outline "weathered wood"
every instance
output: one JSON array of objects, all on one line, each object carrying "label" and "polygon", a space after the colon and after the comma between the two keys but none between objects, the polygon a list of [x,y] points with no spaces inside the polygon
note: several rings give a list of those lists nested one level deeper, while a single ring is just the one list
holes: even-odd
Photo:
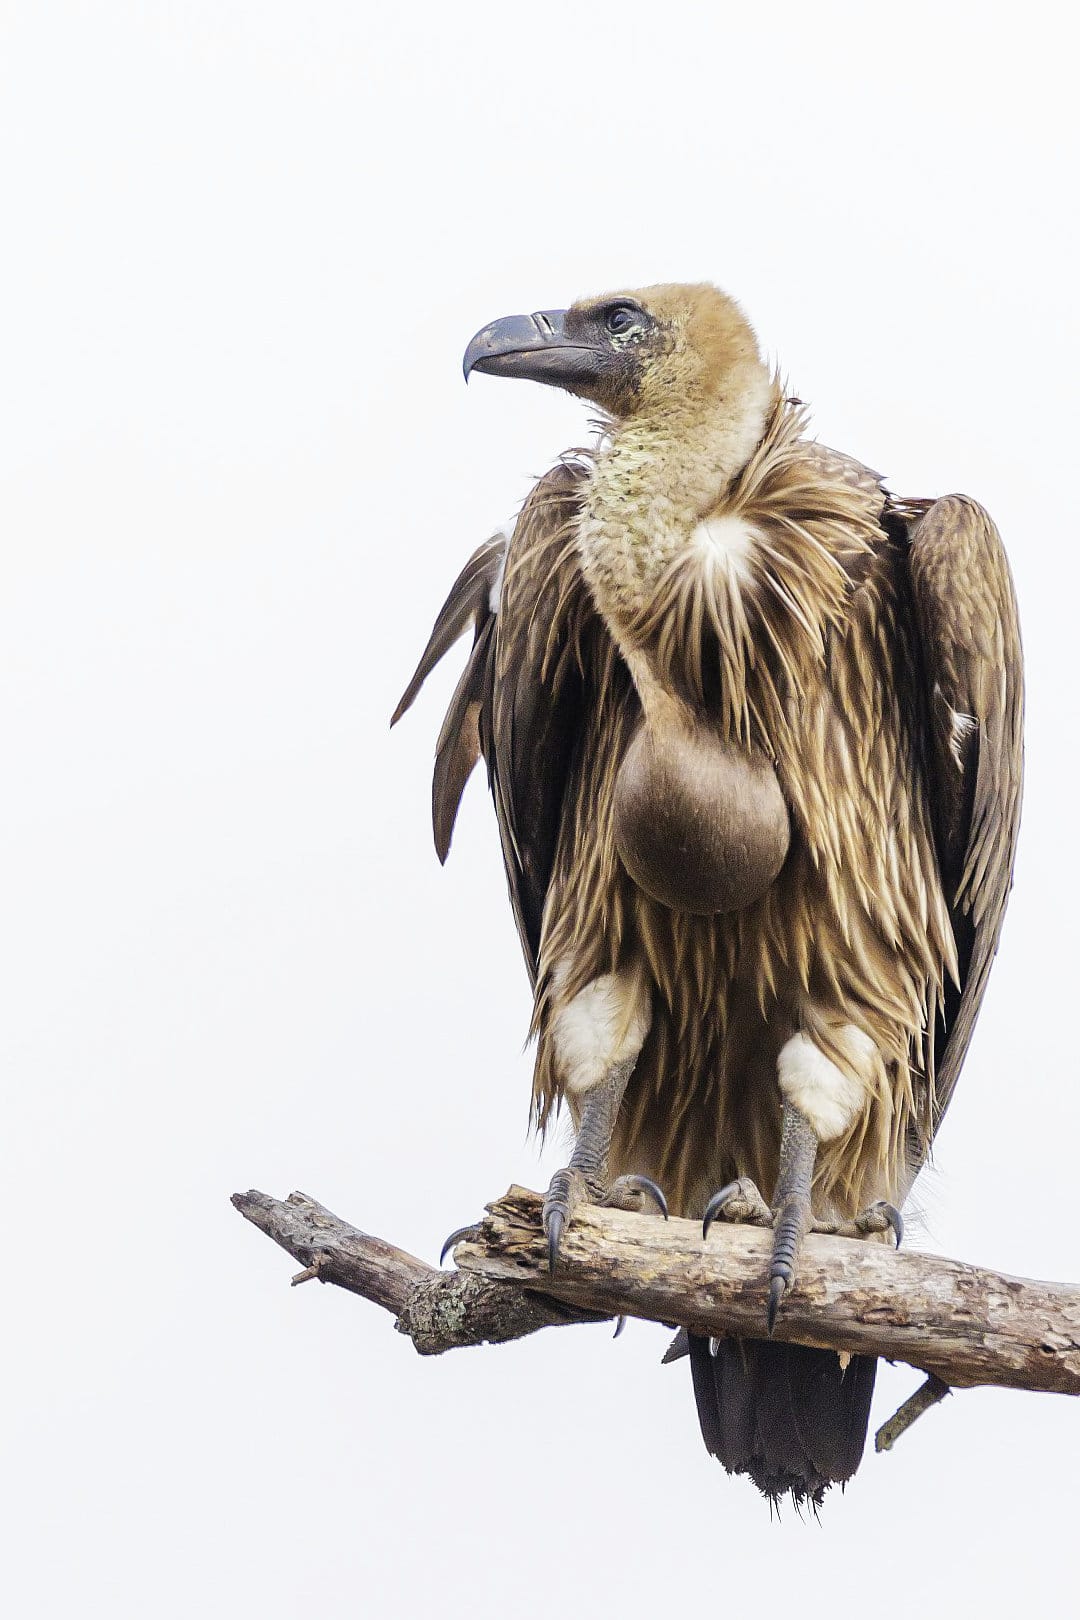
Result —
[{"label": "weathered wood", "polygon": [[930,1375],[926,1380],[877,1431],[875,1439],[875,1450],[880,1453],[892,1449],[896,1442],[918,1418],[951,1393],[949,1386],[934,1375]]},{"label": "weathered wood", "polygon": [[[445,1273],[345,1224],[301,1193],[282,1203],[255,1192],[233,1197],[238,1209],[322,1280],[351,1289],[392,1311],[421,1353],[514,1338],[560,1322],[624,1315],[684,1326],[703,1335],[763,1337],[770,1235],[754,1228],[715,1224],[705,1244],[698,1223],[594,1208],[578,1209],[564,1235],[557,1275],[548,1275],[538,1195],[514,1186],[454,1248],[458,1272]],[[783,1299],[775,1338],[904,1361],[951,1386],[996,1385],[1080,1395],[1080,1287],[1014,1278],[932,1255],[893,1251],[882,1244],[811,1235],[805,1243],[796,1287]]]},{"label": "weathered wood", "polygon": [[410,1337],[419,1354],[439,1354],[451,1348],[510,1341],[548,1327],[604,1318],[501,1282],[495,1283],[468,1271],[444,1272],[391,1245],[344,1222],[308,1195],[294,1191],[285,1203],[253,1189],[232,1195],[233,1207],[305,1266],[293,1283],[315,1279],[355,1292],[395,1314],[397,1329]]}]

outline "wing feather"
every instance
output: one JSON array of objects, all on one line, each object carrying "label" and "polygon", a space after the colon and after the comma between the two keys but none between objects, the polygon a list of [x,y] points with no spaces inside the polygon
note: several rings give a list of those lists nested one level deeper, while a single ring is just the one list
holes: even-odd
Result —
[{"label": "wing feather", "polygon": [[479,720],[484,693],[488,690],[497,597],[507,548],[507,537],[500,532],[477,548],[455,581],[437,617],[429,641],[391,719],[391,727],[408,711],[432,669],[473,623],[475,640],[464,670],[453,695],[437,741],[432,790],[432,812],[435,847],[441,863],[446,860],[462,792],[480,755]]},{"label": "wing feather", "polygon": [[536,485],[521,511],[507,556],[498,619],[490,702],[480,710],[481,745],[488,764],[512,905],[530,976],[535,983],[544,910],[562,818],[567,785],[585,714],[586,675],[583,649],[590,636],[604,635],[581,574],[573,536],[580,505],[584,463],[570,461],[559,463]]},{"label": "wing feather", "polygon": [[412,705],[428,675],[454,643],[465,633],[471,620],[478,630],[492,612],[507,546],[507,536],[497,532],[476,549],[457,577],[437,617],[427,644],[415,670],[391,718],[391,726],[395,725]]},{"label": "wing feather", "polygon": [[983,508],[964,496],[949,496],[930,503],[894,503],[893,510],[905,523],[910,537],[909,570],[925,672],[928,731],[927,765],[939,858],[958,946],[959,984],[948,987],[935,1032],[934,1053],[936,1076],[934,1130],[948,1106],[975,1024],[998,943],[1011,883],[1022,797],[1023,757],[1023,661],[1017,607],[1007,559],[996,527]]},{"label": "wing feather", "polygon": [[513,911],[530,975],[535,982],[544,908],[563,811],[567,780],[577,745],[583,711],[584,671],[582,648],[590,635],[604,635],[580,572],[573,536],[586,464],[571,459],[558,464],[532,489],[509,539],[495,535],[473,554],[452,588],[391,723],[407,711],[434,665],[473,623],[473,646],[447,711],[437,744],[432,798],[435,845],[441,861],[446,859],[462,791],[481,752],[487,763]]}]

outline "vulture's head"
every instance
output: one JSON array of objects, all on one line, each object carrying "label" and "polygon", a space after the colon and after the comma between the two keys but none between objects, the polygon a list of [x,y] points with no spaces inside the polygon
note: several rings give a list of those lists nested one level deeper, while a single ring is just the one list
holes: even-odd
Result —
[{"label": "vulture's head", "polygon": [[710,284],[658,286],[579,301],[569,308],[502,318],[483,328],[470,342],[463,361],[466,379],[473,370],[554,384],[591,401],[618,419],[707,404],[729,396],[765,372],[754,333],[735,301]]}]

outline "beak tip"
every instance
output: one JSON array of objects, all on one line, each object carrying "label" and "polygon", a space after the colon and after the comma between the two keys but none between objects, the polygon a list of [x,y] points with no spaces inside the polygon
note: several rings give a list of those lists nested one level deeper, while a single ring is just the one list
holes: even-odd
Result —
[{"label": "beak tip", "polygon": [[554,381],[552,360],[569,347],[564,330],[565,311],[547,311],[537,315],[522,315],[506,317],[489,324],[474,335],[465,352],[462,365],[464,379],[467,383],[473,370],[497,375],[524,377],[540,381]]},{"label": "beak tip", "polygon": [[465,351],[462,362],[462,372],[464,380],[467,384],[474,369],[483,356],[484,350],[484,341],[485,332],[480,332],[470,342]]}]

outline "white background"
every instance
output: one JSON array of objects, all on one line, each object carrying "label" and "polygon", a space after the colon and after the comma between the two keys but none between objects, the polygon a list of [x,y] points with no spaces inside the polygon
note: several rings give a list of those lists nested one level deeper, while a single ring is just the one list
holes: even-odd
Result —
[{"label": "white background", "polygon": [[[449,867],[439,871],[428,826],[429,763],[456,654],[393,737],[386,721],[457,566],[585,424],[583,406],[523,383],[460,382],[460,355],[473,330],[495,316],[661,279],[714,279],[740,297],[827,441],[860,456],[909,494],[969,490],[997,516],[1014,562],[1029,661],[1028,794],[1014,900],[979,1031],[930,1176],[915,1242],[1029,1275],[1078,1276],[1077,1220],[1077,296],[1074,51],[1058,6],[548,5],[133,4],[6,4],[0,40],[0,677],[4,1298],[4,1612],[20,1616],[589,1616],[794,1611],[801,1615],[1068,1612],[1075,1576],[1080,1408],[1060,1397],[959,1393],[827,1502],[820,1525],[770,1517],[746,1480],[729,1481],[700,1445],[686,1367],[660,1369],[661,1329],[580,1329],[422,1362],[376,1309],[327,1287],[287,1288],[293,1263],[229,1209],[233,1189],[307,1190],[344,1215],[426,1256],[513,1179],[540,1186],[560,1159],[526,1141],[528,996],[481,774],[468,792]],[[915,1387],[910,1369],[882,1369],[875,1423]]]}]

